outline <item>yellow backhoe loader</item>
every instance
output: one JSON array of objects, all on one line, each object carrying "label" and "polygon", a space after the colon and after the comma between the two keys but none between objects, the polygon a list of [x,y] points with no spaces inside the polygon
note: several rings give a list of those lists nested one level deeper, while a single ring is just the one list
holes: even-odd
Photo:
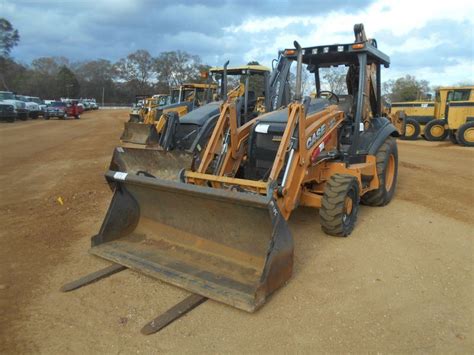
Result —
[{"label": "yellow backhoe loader", "polygon": [[[238,109],[238,120],[242,124],[263,113],[272,111],[288,104],[290,95],[288,82],[291,63],[287,58],[279,53],[272,71],[267,67],[260,65],[247,65],[232,67],[228,67],[229,61],[222,67],[214,67],[209,70],[208,83],[215,81],[220,81],[219,99],[202,106],[181,117],[175,112],[163,114],[155,124],[156,128],[153,133],[157,135],[158,144],[146,147],[159,150],[159,153],[150,153],[138,148],[129,146],[116,148],[113,155],[111,165],[112,170],[122,172],[143,174],[147,171],[150,177],[151,171],[156,172],[156,158],[161,154],[165,155],[173,167],[177,166],[176,161],[184,165],[180,167],[189,167],[194,156],[196,165],[219,117],[220,109],[223,103],[228,100],[234,101]],[[228,77],[238,79],[237,85],[229,90],[227,86]],[[166,174],[177,171],[167,169]]]},{"label": "yellow backhoe loader", "polygon": [[[383,206],[391,201],[396,187],[398,161],[396,141],[392,137],[399,135],[396,129],[382,114],[381,95],[381,67],[389,67],[389,57],[377,49],[377,41],[366,38],[363,25],[354,26],[355,42],[302,48],[295,41],[295,47],[285,51],[283,56],[298,63],[293,101],[287,106],[244,122],[239,121],[239,110],[235,101],[225,100],[208,144],[200,155],[196,169],[185,168],[178,176],[162,176],[158,170],[177,164],[162,154],[156,157],[156,171],[133,174],[110,170],[106,174],[106,179],[114,188],[114,195],[105,219],[98,234],[92,238],[90,253],[193,292],[250,312],[262,306],[270,294],[290,280],[293,264],[293,240],[286,221],[298,206],[307,206],[319,209],[319,220],[325,233],[337,236],[348,236],[354,228],[361,203],[372,206]],[[347,67],[347,96],[321,90],[319,69],[342,64]],[[317,98],[302,96],[302,64],[314,75]]]},{"label": "yellow backhoe loader", "polygon": [[185,83],[172,90],[168,104],[163,105],[161,99],[163,95],[156,96],[146,99],[144,106],[139,115],[138,120],[135,117],[124,124],[124,130],[120,138],[122,142],[143,145],[157,144],[158,134],[155,126],[160,117],[174,111],[180,117],[200,106],[205,104],[209,98],[212,98],[217,86],[213,84]]}]

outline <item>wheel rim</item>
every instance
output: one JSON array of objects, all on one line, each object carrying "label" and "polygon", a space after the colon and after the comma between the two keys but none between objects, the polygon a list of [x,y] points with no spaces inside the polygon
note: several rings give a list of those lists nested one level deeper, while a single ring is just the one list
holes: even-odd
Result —
[{"label": "wheel rim", "polygon": [[385,185],[386,191],[390,191],[392,187],[394,181],[395,171],[395,158],[393,154],[390,154],[386,170],[385,181]]},{"label": "wheel rim", "polygon": [[408,124],[407,123],[405,131],[406,129],[405,135],[408,137],[410,137],[414,135],[415,131],[415,129],[414,125],[410,124]]},{"label": "wheel rim", "polygon": [[474,143],[474,127],[471,127],[466,130],[463,135],[465,141],[470,143]]},{"label": "wheel rim", "polygon": [[348,215],[350,215],[352,212],[353,206],[353,202],[351,197],[350,196],[346,196],[344,203],[345,214]]},{"label": "wheel rim", "polygon": [[353,214],[354,212],[354,199],[355,194],[354,190],[350,190],[345,198],[344,203],[344,212],[342,218],[344,225],[349,225]]},{"label": "wheel rim", "polygon": [[443,136],[444,132],[444,127],[440,125],[433,125],[430,130],[430,133],[433,137],[438,138]]}]

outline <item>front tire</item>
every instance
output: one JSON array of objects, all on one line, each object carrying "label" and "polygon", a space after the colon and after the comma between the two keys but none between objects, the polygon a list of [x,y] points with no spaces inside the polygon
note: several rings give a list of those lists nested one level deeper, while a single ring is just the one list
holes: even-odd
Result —
[{"label": "front tire", "polygon": [[321,227],[324,232],[330,235],[343,237],[347,237],[354,229],[358,214],[360,198],[359,185],[356,177],[346,174],[335,174],[326,182],[322,201],[322,205],[319,211]]},{"label": "front tire", "polygon": [[437,120],[432,120],[427,123],[424,129],[424,138],[429,141],[443,141],[447,138],[448,134],[448,130],[445,129],[445,125],[446,121],[442,119],[435,119]]},{"label": "front tire", "polygon": [[393,197],[396,187],[398,171],[398,152],[396,142],[392,137],[388,137],[376,153],[376,166],[379,183],[379,187],[375,190],[368,191],[361,198],[361,202],[366,205],[373,206],[383,206],[389,203]]},{"label": "front tire", "polygon": [[411,118],[406,118],[405,133],[401,138],[400,136],[401,139],[406,140],[415,140],[418,138],[421,129],[419,123],[415,120]]},{"label": "front tire", "polygon": [[466,146],[469,147],[474,147],[474,122],[470,122],[464,123],[464,124],[460,126],[456,133],[456,138],[460,145]]}]

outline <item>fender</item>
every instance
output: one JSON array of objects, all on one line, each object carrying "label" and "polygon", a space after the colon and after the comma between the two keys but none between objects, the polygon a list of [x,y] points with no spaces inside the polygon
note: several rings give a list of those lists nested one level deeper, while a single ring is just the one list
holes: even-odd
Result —
[{"label": "fender", "polygon": [[387,118],[383,117],[376,117],[371,120],[371,124],[369,128],[362,133],[359,138],[359,143],[357,151],[365,152],[366,154],[375,155],[380,147],[389,136],[396,137],[400,135],[395,127]]}]

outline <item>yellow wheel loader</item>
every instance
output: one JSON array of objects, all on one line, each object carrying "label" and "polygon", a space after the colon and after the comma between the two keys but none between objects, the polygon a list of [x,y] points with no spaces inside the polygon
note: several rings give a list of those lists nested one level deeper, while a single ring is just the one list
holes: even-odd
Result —
[{"label": "yellow wheel loader", "polygon": [[[240,110],[234,99],[225,101],[208,143],[200,155],[195,169],[184,169],[177,175],[160,175],[158,171],[135,174],[109,170],[105,177],[114,188],[114,196],[99,233],[92,238],[90,253],[195,293],[250,312],[262,306],[270,295],[291,278],[293,263],[293,239],[287,224],[293,210],[303,205],[319,209],[319,220],[324,232],[337,236],[348,236],[354,229],[361,203],[372,206],[384,206],[392,200],[396,188],[398,161],[396,140],[397,130],[381,113],[381,67],[389,67],[389,57],[377,49],[376,41],[366,38],[362,24],[354,26],[355,42],[302,48],[295,41],[295,49],[285,50],[284,57],[297,63],[295,95],[290,105],[243,122],[239,118]],[[347,67],[347,96],[321,91],[319,69],[342,64]],[[317,98],[302,97],[302,63],[314,74]],[[176,161],[167,162],[164,154],[157,158],[156,167],[179,165]]]},{"label": "yellow wheel loader", "polygon": [[132,106],[131,110],[129,114],[129,122],[138,122],[143,121],[145,115],[147,111],[147,99],[151,99],[151,95],[136,95],[135,99],[135,103]]},{"label": "yellow wheel loader", "polygon": [[124,124],[124,130],[120,138],[122,142],[143,145],[149,145],[156,144],[158,140],[158,134],[155,127],[157,121],[164,114],[175,112],[180,117],[200,106],[206,103],[206,98],[212,97],[217,85],[213,84],[185,83],[172,90],[168,104],[163,105],[163,99],[169,95],[157,95],[151,98],[147,98],[138,120],[135,117]]}]

